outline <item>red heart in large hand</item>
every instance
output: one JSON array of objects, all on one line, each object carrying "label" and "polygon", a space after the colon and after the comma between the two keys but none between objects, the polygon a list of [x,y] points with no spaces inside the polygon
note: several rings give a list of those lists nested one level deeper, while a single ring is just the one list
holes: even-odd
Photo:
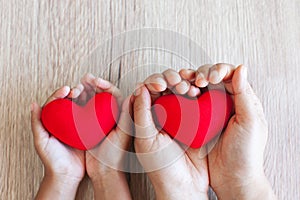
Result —
[{"label": "red heart in large hand", "polygon": [[215,90],[209,90],[201,95],[199,98],[191,99],[178,95],[172,94],[159,97],[154,103],[152,110],[159,126],[170,135],[170,136],[192,148],[199,148],[204,145],[217,135],[226,125],[233,109],[233,102],[230,96],[223,91]]},{"label": "red heart in large hand", "polygon": [[104,92],[95,95],[84,107],[80,106],[68,99],[61,99],[55,100],[46,105],[42,110],[41,119],[44,126],[51,134],[62,142],[70,146],[81,150],[85,150],[93,148],[96,145],[108,134],[115,125],[119,116],[119,110],[117,102],[114,96],[109,93]]}]

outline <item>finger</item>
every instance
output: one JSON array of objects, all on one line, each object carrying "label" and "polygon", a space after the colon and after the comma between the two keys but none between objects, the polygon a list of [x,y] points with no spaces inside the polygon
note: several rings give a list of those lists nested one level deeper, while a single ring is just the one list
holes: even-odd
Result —
[{"label": "finger", "polygon": [[161,95],[159,94],[167,89],[167,83],[162,74],[160,74],[156,73],[158,74],[153,74],[148,77],[144,82],[145,85],[149,91],[151,98],[153,101]]},{"label": "finger", "polygon": [[189,91],[190,87],[190,83],[188,81],[184,80],[181,81],[181,82],[177,84],[174,88],[176,93],[181,94],[181,95],[185,94]]},{"label": "finger", "polygon": [[217,84],[223,81],[226,81],[232,78],[233,73],[236,67],[234,65],[223,63],[219,63],[212,66],[209,71],[209,75],[208,79],[210,83],[215,84]]},{"label": "finger", "polygon": [[171,139],[169,135],[163,132],[159,133],[156,128],[152,119],[150,95],[148,91],[144,85],[140,90],[136,92],[133,108],[134,112],[135,130],[135,138],[134,143],[135,149],[137,156],[145,171],[148,172],[156,171],[160,169],[164,168],[169,165],[182,156],[183,153],[181,148],[179,146],[175,141]]},{"label": "finger", "polygon": [[101,78],[96,78],[93,83],[96,87],[96,93],[103,92],[107,92],[111,94],[115,97],[116,97],[119,104],[120,106],[123,100],[123,97],[121,92],[115,85],[108,81]]},{"label": "finger", "polygon": [[198,68],[196,72],[195,85],[199,87],[205,87],[207,86],[209,82],[208,80],[209,70],[212,65],[210,64],[205,64],[207,65],[203,65]]},{"label": "finger", "polygon": [[157,73],[149,76],[144,82],[145,86],[146,86],[150,93],[153,92],[160,92],[164,91],[167,87],[167,83],[162,74]]},{"label": "finger", "polygon": [[158,132],[156,128],[152,117],[151,108],[151,100],[150,95],[148,91],[145,86],[142,86],[136,91],[135,96],[134,104],[133,104],[135,128],[136,132],[135,133],[136,140],[143,139],[145,138],[150,140],[154,136],[158,134]]},{"label": "finger", "polygon": [[[161,96],[164,95],[171,93],[172,93],[168,88],[162,92],[151,92],[148,90],[150,94],[151,100],[151,102],[155,102],[156,99]],[[133,97],[135,97],[134,95],[136,95],[136,92],[141,88],[145,86],[145,84],[143,83],[137,83],[134,90],[133,94],[134,94]]]},{"label": "finger", "polygon": [[181,82],[181,75],[180,77],[179,73],[172,69],[169,69],[167,70],[162,73],[168,85],[168,87],[172,87],[176,85]]},{"label": "finger", "polygon": [[53,93],[46,101],[44,105],[44,106],[51,102],[52,101],[58,99],[64,98],[68,95],[70,91],[70,87],[68,86],[64,86],[60,88]]},{"label": "finger", "polygon": [[87,101],[89,99],[93,96],[94,96],[96,91],[96,87],[93,83],[94,79],[95,81],[95,76],[94,76],[90,73],[85,74],[81,79],[81,82],[84,87],[84,89],[82,93],[79,98],[83,101]]},{"label": "finger", "polygon": [[94,88],[92,82],[93,84],[93,79],[94,81],[95,77],[94,75],[90,73],[86,73],[81,79],[80,82],[84,85],[85,89],[86,87],[90,88]]},{"label": "finger", "polygon": [[73,99],[78,98],[80,94],[81,94],[84,89],[84,86],[82,84],[78,84],[76,87],[72,88],[68,96],[68,98],[72,98]]},{"label": "finger", "polygon": [[181,69],[179,72],[180,75],[182,79],[184,79],[190,82],[193,82],[195,79],[196,75],[196,71],[192,69]]},{"label": "finger", "polygon": [[188,96],[192,97],[196,97],[196,96],[200,95],[201,92],[199,88],[192,85],[187,93],[188,95]]},{"label": "finger", "polygon": [[81,79],[81,82],[84,86],[85,89],[91,90],[95,91],[95,86],[93,86],[93,81],[95,78],[95,76],[90,73],[85,74]]},{"label": "finger", "polygon": [[[181,78],[189,82],[190,83],[194,82],[195,81],[196,71],[192,69],[182,69],[182,71],[181,69],[179,73],[181,77]],[[196,96],[200,95],[201,92],[199,88],[192,85],[191,85],[187,93],[188,95],[188,96],[192,97],[196,97]]]},{"label": "finger", "polygon": [[49,138],[49,134],[48,133],[44,128],[42,124],[40,119],[41,115],[41,110],[40,106],[35,103],[32,103],[31,106],[31,127],[33,134],[34,138],[34,142],[37,148],[38,147],[41,145],[44,146],[45,141]]},{"label": "finger", "polygon": [[232,80],[232,86],[234,99],[236,118],[238,122],[246,122],[244,123],[251,122],[248,120],[252,120],[255,119],[258,115],[262,115],[263,110],[261,104],[256,96],[253,91],[247,79],[247,69],[245,66],[241,65],[235,70]]},{"label": "finger", "polygon": [[122,109],[119,120],[117,126],[116,130],[121,134],[121,137],[124,137],[124,140],[129,139],[127,138],[133,135],[132,131],[133,131],[134,122],[133,124],[132,108],[131,95],[124,100],[124,101],[122,105]]}]

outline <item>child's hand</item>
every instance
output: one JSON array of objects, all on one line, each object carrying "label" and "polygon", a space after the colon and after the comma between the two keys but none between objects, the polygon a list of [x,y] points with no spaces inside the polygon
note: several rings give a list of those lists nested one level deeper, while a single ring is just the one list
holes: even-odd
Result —
[{"label": "child's hand", "polygon": [[[67,146],[63,144],[45,130],[40,120],[41,110],[40,106],[35,103],[31,104],[31,122],[34,139],[35,148],[44,165],[45,171],[44,178],[36,198],[39,199],[74,199],[77,188],[85,173],[85,163],[84,152]],[[74,98],[74,90],[79,90],[83,85],[79,85],[70,92],[70,88],[66,86],[59,89],[50,96],[46,102],[45,105],[53,100],[67,97]]]},{"label": "child's hand", "polygon": [[205,87],[209,84],[216,84],[223,83],[227,91],[234,96],[235,113],[230,120],[224,132],[220,137],[219,140],[208,155],[208,159],[210,180],[210,184],[220,199],[273,199],[275,198],[268,182],[265,176],[263,166],[263,155],[266,144],[268,132],[267,125],[261,104],[247,80],[247,69],[243,66],[235,67],[228,64],[219,64],[215,65],[206,65],[199,68],[196,72],[192,70],[180,70],[181,78],[194,82],[197,87]]},{"label": "child's hand", "polygon": [[136,89],[135,94],[134,105],[135,137],[135,151],[140,162],[146,171],[155,189],[157,199],[208,199],[207,193],[209,185],[206,153],[206,149],[192,149],[188,148],[185,152],[182,148],[182,146],[172,139],[165,132],[157,130],[153,121],[151,110],[151,103],[164,92],[168,92],[167,87],[171,88],[177,93],[183,94],[188,93],[195,96],[201,91],[195,87],[191,88],[188,81],[182,81],[178,73],[172,70],[168,70],[161,74],[155,74],[146,79],[145,84]]},{"label": "child's hand", "polygon": [[93,149],[86,152],[86,170],[93,183],[95,199],[131,199],[131,197],[127,181],[124,172],[117,169],[122,169],[125,161],[125,152],[127,152],[131,143],[132,125],[130,114],[131,108],[130,96],[123,101],[122,96],[118,88],[111,83],[100,78],[95,78],[92,74],[88,74],[83,77],[81,81],[84,87],[80,90],[76,91],[78,97],[75,101],[80,104],[85,104],[95,93],[108,92],[116,97],[120,106],[121,112],[117,127],[113,129],[103,141]]}]

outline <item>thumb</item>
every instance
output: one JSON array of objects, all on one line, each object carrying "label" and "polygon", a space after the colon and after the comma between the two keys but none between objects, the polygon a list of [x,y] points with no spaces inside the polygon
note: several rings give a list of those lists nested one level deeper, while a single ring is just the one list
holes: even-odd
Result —
[{"label": "thumb", "polygon": [[257,97],[254,93],[247,79],[247,69],[245,66],[241,65],[239,66],[238,66],[234,73],[232,80],[232,86],[234,99],[236,118],[238,123],[248,122],[256,118],[258,114],[259,115],[262,115],[263,113],[262,105]]},{"label": "thumb", "polygon": [[169,166],[181,157],[184,153],[178,144],[170,138],[168,134],[158,131],[155,126],[152,116],[151,107],[151,98],[149,92],[144,85],[136,90],[135,95],[135,99],[133,107],[134,111],[135,131],[136,129],[134,142],[136,154],[145,171],[148,172],[155,171],[163,168]]},{"label": "thumb", "polygon": [[48,133],[44,128],[42,124],[40,119],[41,115],[41,110],[40,106],[35,103],[32,103],[31,106],[31,128],[33,133],[35,146],[38,148],[43,148],[43,141],[45,141],[49,138],[49,134]]},{"label": "thumb", "polygon": [[135,91],[135,98],[133,108],[134,112],[134,116],[136,135],[134,136],[138,139],[150,139],[157,135],[158,131],[155,126],[152,116],[151,107],[151,98],[149,93],[145,86],[143,85]]}]

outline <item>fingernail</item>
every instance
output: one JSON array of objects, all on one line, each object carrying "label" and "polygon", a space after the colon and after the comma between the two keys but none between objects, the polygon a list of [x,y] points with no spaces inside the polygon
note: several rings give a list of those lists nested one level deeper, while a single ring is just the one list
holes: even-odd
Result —
[{"label": "fingernail", "polygon": [[214,70],[210,72],[209,79],[210,81],[214,80],[212,81],[217,82],[219,79],[219,72],[218,74],[217,70]]},{"label": "fingernail", "polygon": [[241,88],[245,88],[247,84],[247,68],[245,66],[241,65],[241,70],[240,68],[241,72],[240,70],[241,76]]},{"label": "fingernail", "polygon": [[65,92],[64,95],[66,96],[70,93],[71,89],[69,86],[64,86],[63,91]]},{"label": "fingernail", "polygon": [[96,86],[101,86],[102,82],[102,79],[100,78],[96,78],[95,80],[94,78]]},{"label": "fingernail", "polygon": [[163,85],[165,82],[165,80],[163,78],[159,77],[157,77],[156,80],[155,84],[156,83]]},{"label": "fingernail", "polygon": [[244,79],[247,79],[247,73],[248,75],[247,70],[248,72],[247,68],[247,66],[246,68],[243,64],[242,66],[242,70],[241,68],[242,72],[241,70],[242,76]]},{"label": "fingernail", "polygon": [[84,87],[81,83],[77,85],[77,89],[81,92],[83,89],[84,91]]},{"label": "fingernail", "polygon": [[199,76],[196,80],[196,85],[199,87],[206,87],[208,84],[207,80],[204,78],[200,78],[199,80]]},{"label": "fingernail", "polygon": [[151,83],[151,84],[156,90],[163,91],[166,89],[167,85],[166,81],[162,78],[160,77],[156,78],[156,79],[154,83]]},{"label": "fingernail", "polygon": [[76,97],[79,96],[79,95],[81,91],[77,88],[76,87],[73,91],[73,94],[72,95]]},{"label": "fingernail", "polygon": [[205,79],[205,77],[203,73],[199,73],[198,75],[198,79]]},{"label": "fingernail", "polygon": [[95,86],[101,88],[102,90],[103,86],[102,79],[98,78],[94,79]]},{"label": "fingernail", "polygon": [[110,82],[101,78],[98,78],[97,81],[97,86],[98,86],[104,89],[108,89],[110,86]]},{"label": "fingernail", "polygon": [[203,81],[205,81],[205,78],[203,73],[199,73],[196,78],[196,84],[199,88],[202,84],[203,86]]},{"label": "fingernail", "polygon": [[208,86],[209,83],[205,80],[204,80],[199,83],[198,84],[200,88],[204,88],[204,87]]},{"label": "fingernail", "polygon": [[185,87],[189,89],[189,85],[190,86],[188,82],[184,80],[182,82],[182,87]]}]

